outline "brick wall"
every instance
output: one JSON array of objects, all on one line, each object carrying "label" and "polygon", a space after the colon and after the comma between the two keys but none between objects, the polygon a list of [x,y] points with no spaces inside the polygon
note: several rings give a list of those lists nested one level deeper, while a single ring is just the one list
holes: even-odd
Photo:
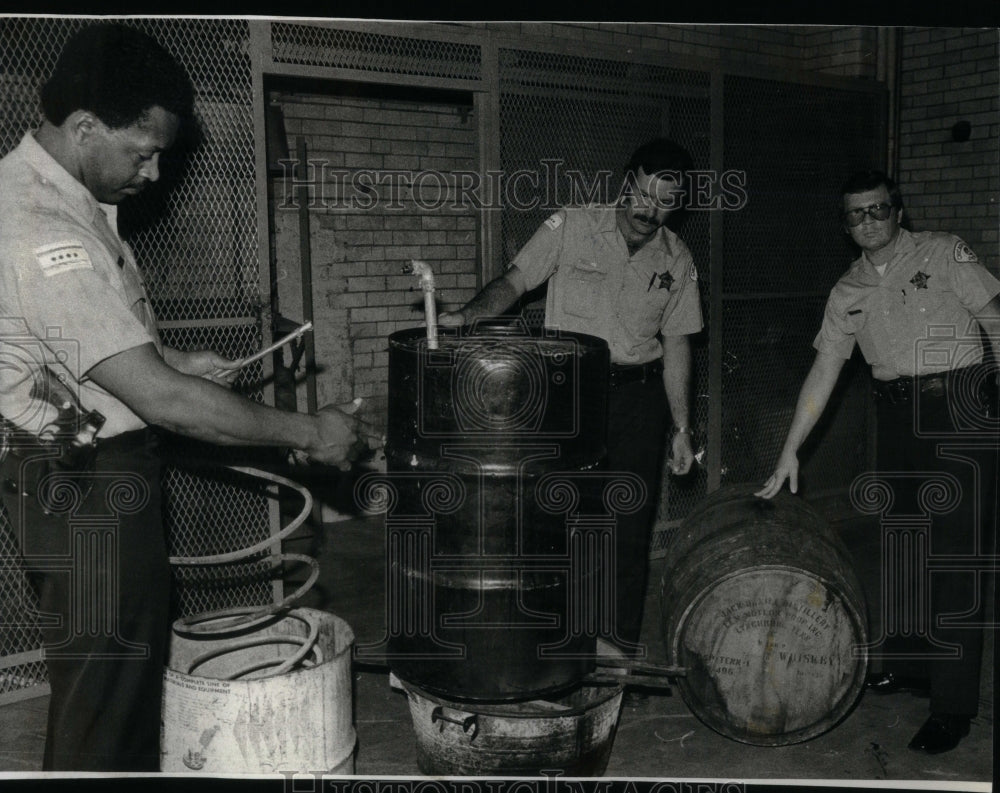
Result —
[{"label": "brick wall", "polygon": [[[412,101],[377,96],[340,96],[332,94],[276,93],[271,99],[282,107],[290,152],[294,158],[298,138],[305,139],[314,179],[321,179],[322,187],[313,187],[310,220],[316,359],[321,369],[317,377],[318,404],[346,402],[355,396],[365,397],[367,416],[381,424],[385,408],[389,334],[423,323],[423,296],[416,277],[402,272],[412,258],[430,262],[444,308],[460,306],[475,293],[477,282],[477,217],[473,208],[454,205],[456,172],[478,171],[476,120],[469,103],[460,101]],[[278,292],[282,314],[301,318],[301,294],[298,209],[289,198],[289,180],[274,181]],[[415,182],[410,177],[417,173],[440,174]],[[300,409],[306,399],[300,386]]]},{"label": "brick wall", "polygon": [[[1000,267],[997,230],[1000,226],[1000,168],[998,164],[998,141],[1000,137],[1000,74],[998,70],[998,31],[945,28],[910,28],[902,30],[902,56],[899,164],[898,175],[913,229],[946,231],[960,235],[995,273]],[[971,137],[965,143],[952,140],[952,127],[960,120],[971,122]]]},{"label": "brick wall", "polygon": [[794,33],[795,44],[800,54],[802,69],[847,77],[871,79],[876,77],[878,49],[877,27],[817,27],[796,29]]}]

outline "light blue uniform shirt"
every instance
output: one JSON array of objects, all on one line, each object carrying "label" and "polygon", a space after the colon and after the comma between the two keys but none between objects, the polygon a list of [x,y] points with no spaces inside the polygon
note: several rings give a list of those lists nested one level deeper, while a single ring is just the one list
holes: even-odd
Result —
[{"label": "light blue uniform shirt", "polygon": [[162,345],[142,278],[130,248],[118,237],[116,207],[99,204],[90,192],[55,161],[28,132],[17,147],[0,162],[0,320],[0,416],[37,435],[55,416],[55,409],[32,394],[33,385],[40,380],[41,366],[48,366],[77,396],[84,409],[102,412],[107,421],[98,437],[105,438],[147,426],[143,420],[119,400],[85,376],[94,365],[123,351],[152,342],[162,354]]},{"label": "light blue uniform shirt", "polygon": [[674,233],[663,227],[631,258],[623,236],[617,227],[615,206],[593,206],[560,210],[545,221],[512,261],[523,274],[529,291],[548,280],[545,326],[602,337],[609,344],[611,362],[621,364],[645,363],[662,357],[662,347],[658,334],[665,337],[692,334],[701,330],[703,324],[695,266],[689,249]]},{"label": "light blue uniform shirt", "polygon": [[891,380],[899,377],[931,374],[974,365],[982,361],[982,348],[975,316],[1000,290],[1000,283],[983,267],[967,244],[955,235],[936,232],[913,233],[900,228],[892,258],[881,276],[863,253],[830,292],[821,328],[813,343],[816,348],[847,360],[856,341],[877,380]]}]

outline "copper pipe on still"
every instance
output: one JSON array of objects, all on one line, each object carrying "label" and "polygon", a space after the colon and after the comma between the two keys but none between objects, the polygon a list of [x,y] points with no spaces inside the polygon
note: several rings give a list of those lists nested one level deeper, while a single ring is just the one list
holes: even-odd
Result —
[{"label": "copper pipe on still", "polygon": [[419,276],[421,288],[424,294],[424,309],[427,334],[427,347],[431,350],[438,350],[437,318],[434,294],[435,290],[434,276],[431,268],[426,262],[418,260],[411,260],[411,264],[404,268],[404,272]]}]

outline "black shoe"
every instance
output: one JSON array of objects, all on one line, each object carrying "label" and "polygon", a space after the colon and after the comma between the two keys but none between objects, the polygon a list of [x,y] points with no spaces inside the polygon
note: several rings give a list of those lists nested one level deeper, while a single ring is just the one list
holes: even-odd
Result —
[{"label": "black shoe", "polygon": [[926,679],[906,676],[898,676],[891,672],[875,672],[867,675],[865,681],[865,690],[870,693],[882,695],[900,692],[906,692],[925,697],[929,696],[930,690],[930,681]]},{"label": "black shoe", "polygon": [[952,750],[958,745],[962,738],[969,734],[970,728],[970,718],[966,716],[946,715],[936,715],[932,714],[916,734],[909,744],[909,748],[931,754],[943,753]]}]

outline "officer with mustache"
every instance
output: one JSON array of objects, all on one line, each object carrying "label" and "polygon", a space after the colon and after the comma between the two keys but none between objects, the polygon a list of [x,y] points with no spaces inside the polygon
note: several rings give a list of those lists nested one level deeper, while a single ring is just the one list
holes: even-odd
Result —
[{"label": "officer with mustache", "polygon": [[673,141],[657,138],[636,149],[626,168],[626,188],[618,204],[563,208],[551,215],[513,259],[508,269],[459,310],[440,315],[441,326],[470,324],[477,318],[501,315],[525,293],[547,282],[545,327],[594,335],[608,341],[611,360],[607,449],[609,470],[636,473],[646,485],[643,506],[632,514],[617,516],[615,559],[615,622],[611,639],[629,655],[640,657],[645,653],[638,643],[646,590],[648,547],[659,491],[668,413],[673,419],[669,465],[672,474],[687,474],[693,461],[690,421],[690,392],[692,361],[689,337],[703,327],[695,264],[687,245],[663,224],[684,202],[686,174],[693,167],[689,154]]}]

